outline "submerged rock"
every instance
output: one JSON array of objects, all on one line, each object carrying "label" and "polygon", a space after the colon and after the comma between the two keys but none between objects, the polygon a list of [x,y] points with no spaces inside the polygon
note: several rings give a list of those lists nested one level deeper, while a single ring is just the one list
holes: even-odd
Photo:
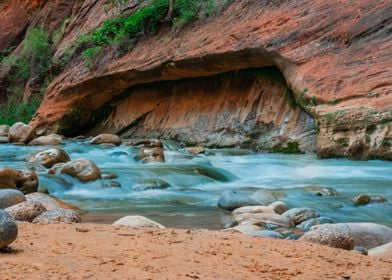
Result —
[{"label": "submerged rock", "polygon": [[313,227],[298,240],[311,242],[320,244],[332,247],[337,248],[348,250],[352,250],[355,244],[354,239],[349,228],[346,224],[326,224],[322,225],[318,225]]},{"label": "submerged rock", "polygon": [[303,222],[312,218],[317,218],[321,215],[315,210],[310,208],[294,208],[289,210],[282,214],[282,216],[288,218],[293,224],[297,225]]},{"label": "submerged rock", "polygon": [[101,176],[101,178],[106,180],[110,179],[114,179],[119,178],[117,177],[119,176],[114,173],[103,173]]},{"label": "submerged rock", "polygon": [[53,166],[49,172],[52,174],[55,173],[66,174],[76,178],[83,182],[93,181],[101,178],[101,173],[99,169],[96,164],[89,160],[84,158],[76,160],[70,161],[66,163],[60,163]]},{"label": "submerged rock", "polygon": [[120,146],[122,144],[122,140],[119,136],[112,134],[100,134],[92,139],[89,143],[94,145],[101,144],[111,144],[116,146]]},{"label": "submerged rock", "polygon": [[10,168],[0,168],[0,189],[17,189],[21,191],[26,194],[32,192],[36,192],[38,188],[39,182],[38,178],[35,172],[31,170],[18,170]]},{"label": "submerged rock", "polygon": [[365,194],[362,194],[353,199],[354,204],[359,205],[365,205],[369,203],[371,199],[370,196],[369,196]]},{"label": "submerged rock", "polygon": [[54,149],[50,149],[38,152],[31,155],[27,158],[27,161],[31,163],[38,163],[42,165],[47,168],[52,168],[55,164],[60,163],[65,163],[70,161],[70,157],[69,156],[63,149],[57,148],[52,148]]},{"label": "submerged rock", "polygon": [[11,244],[17,237],[18,233],[18,228],[17,224],[11,215],[10,215],[5,211],[0,209],[0,249],[4,248]]},{"label": "submerged rock", "polygon": [[32,127],[21,122],[18,122],[13,125],[9,130],[8,135],[8,139],[10,143],[22,143],[26,144],[32,140],[35,136],[36,135],[35,131]]},{"label": "submerged rock", "polygon": [[163,229],[166,228],[162,225],[143,216],[126,216],[114,222],[113,225],[119,225],[138,228],[136,227],[150,227]]},{"label": "submerged rock", "polygon": [[261,205],[262,203],[251,196],[246,194],[240,193],[236,191],[230,190],[226,190],[228,191],[223,192],[218,201],[218,207],[222,208],[223,209],[231,211],[237,208],[239,208],[245,206],[250,206]]},{"label": "submerged rock", "polygon": [[5,209],[5,211],[11,215],[15,220],[20,221],[24,221],[31,222],[38,216],[47,210],[44,205],[37,201],[24,201],[24,202],[14,205]]},{"label": "submerged rock", "polygon": [[189,153],[194,155],[201,154],[205,153],[205,148],[201,146],[195,146],[197,147],[192,147],[186,148],[186,151]]},{"label": "submerged rock", "polygon": [[153,189],[165,189],[171,186],[170,185],[170,184],[163,180],[159,179],[146,179],[135,182],[133,185],[133,189],[137,191],[141,191]]},{"label": "submerged rock", "polygon": [[376,196],[371,196],[370,198],[370,202],[380,203],[389,201],[387,200],[388,199],[384,197],[379,195],[374,195]]},{"label": "submerged rock", "polygon": [[257,191],[251,197],[258,201],[259,201],[263,204],[267,204],[266,205],[274,202],[284,197],[285,195],[284,193],[279,191],[266,189],[261,189]]},{"label": "submerged rock", "polygon": [[163,144],[160,140],[156,139],[138,139],[136,140],[131,140],[127,142],[127,146],[128,145],[136,147],[156,148],[163,148]]},{"label": "submerged rock", "polygon": [[81,218],[79,214],[75,211],[68,209],[53,209],[43,213],[36,217],[33,221],[33,223],[44,224],[48,224],[67,223],[79,223],[81,222]]},{"label": "submerged rock", "polygon": [[314,194],[314,195],[319,196],[337,196],[340,194],[336,190],[331,187],[315,186],[310,186],[312,187],[308,187],[304,188],[307,190],[311,190]]},{"label": "submerged rock", "polygon": [[244,214],[240,214],[233,216],[233,220],[237,222],[239,224],[251,224],[260,226],[264,226],[268,224],[271,224],[284,227],[292,227],[293,223],[287,218],[281,215],[280,215],[273,213],[242,213]]},{"label": "submerged rock", "polygon": [[1,190],[0,188],[0,209],[2,209],[15,205],[24,201],[26,201],[25,195],[20,191],[15,189],[5,189]]},{"label": "submerged rock", "polygon": [[63,139],[60,135],[55,134],[51,134],[46,136],[41,136],[32,140],[27,144],[30,146],[52,146],[59,145],[62,143]]}]

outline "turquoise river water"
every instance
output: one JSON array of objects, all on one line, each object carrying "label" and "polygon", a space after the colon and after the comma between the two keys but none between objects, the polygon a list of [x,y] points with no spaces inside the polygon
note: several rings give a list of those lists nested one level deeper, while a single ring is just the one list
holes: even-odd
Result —
[{"label": "turquoise river water", "polygon": [[[165,142],[166,163],[142,163],[134,159],[139,150],[128,146],[110,147],[92,146],[86,141],[71,141],[62,146],[69,154],[72,159],[87,158],[95,162],[103,173],[115,173],[119,177],[113,180],[101,180],[84,184],[68,176],[50,175],[43,169],[36,169],[40,179],[40,187],[44,186],[55,196],[77,206],[83,210],[83,220],[87,222],[110,223],[124,215],[143,215],[170,227],[198,227],[215,229],[222,228],[228,217],[227,213],[216,206],[219,197],[223,191],[231,189],[246,193],[252,193],[260,189],[270,189],[276,191],[290,207],[312,207],[318,210],[322,216],[327,216],[338,222],[363,222],[370,221],[392,226],[392,162],[378,161],[353,161],[342,159],[318,160],[315,155],[254,154],[250,151],[233,149],[209,150],[207,155],[191,156],[173,142]],[[26,168],[30,166],[23,159],[32,152],[45,149],[41,147],[24,147],[5,144],[0,146],[0,167]],[[354,206],[352,198],[362,193],[384,196],[389,201],[382,203],[371,203],[365,206]],[[341,194],[337,196],[316,196],[307,188],[314,185],[332,187]],[[153,180],[163,180],[169,184],[169,188],[161,189],[140,190],[142,185]],[[110,181],[120,183],[121,187],[109,187]]]}]

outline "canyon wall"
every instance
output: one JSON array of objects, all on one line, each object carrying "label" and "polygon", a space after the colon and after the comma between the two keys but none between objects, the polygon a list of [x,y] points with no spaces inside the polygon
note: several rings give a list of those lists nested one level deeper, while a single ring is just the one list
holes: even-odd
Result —
[{"label": "canyon wall", "polygon": [[[317,128],[317,151],[320,157],[343,156],[360,159],[377,158],[392,159],[392,134],[391,130],[392,112],[392,51],[392,3],[388,1],[353,0],[341,1],[286,0],[282,1],[241,1],[237,0],[218,15],[205,20],[198,21],[178,30],[164,28],[155,35],[142,38],[133,49],[124,55],[119,55],[109,48],[98,59],[93,69],[89,68],[80,56],[74,57],[60,74],[51,83],[41,106],[31,123],[42,133],[67,131],[70,121],[77,119],[80,126],[90,130],[89,124],[93,123],[97,132],[99,125],[93,122],[108,103],[115,102],[128,90],[136,90],[116,106],[108,119],[103,120],[101,128],[115,127],[118,132],[141,136],[143,130],[147,135],[163,135],[166,128],[170,127],[167,136],[174,135],[181,138],[178,128],[184,126],[180,119],[176,122],[169,114],[157,113],[162,109],[152,101],[158,99],[170,109],[183,91],[173,86],[165,86],[173,100],[169,102],[154,87],[157,82],[186,80],[201,77],[209,77],[242,69],[252,68],[275,67],[281,71],[302,112],[298,115],[308,115],[315,120]],[[68,48],[76,39],[78,34],[87,32],[112,15],[105,0],[86,0],[74,12],[53,58],[62,57]],[[235,125],[232,121],[243,120],[240,110],[248,111],[247,104],[238,101],[238,106],[224,128],[228,131]],[[144,107],[152,110],[143,120],[144,126],[125,129],[144,114],[137,107]],[[276,121],[281,113],[281,104],[272,102],[275,120],[271,122],[281,127],[282,122]],[[199,99],[195,98],[201,104],[212,93],[209,89],[203,93],[197,88]],[[225,90],[220,90],[218,101],[226,100]],[[137,1],[130,1],[130,12],[138,7]],[[213,109],[225,115],[226,105],[222,105],[223,110]],[[153,121],[162,121],[162,126],[152,125]],[[118,110],[129,117],[118,117]],[[252,91],[246,90],[242,94],[248,95]],[[194,122],[196,128],[202,122]],[[207,112],[199,109],[202,114]],[[186,102],[180,101],[186,107]],[[186,110],[192,112],[192,107]]]}]

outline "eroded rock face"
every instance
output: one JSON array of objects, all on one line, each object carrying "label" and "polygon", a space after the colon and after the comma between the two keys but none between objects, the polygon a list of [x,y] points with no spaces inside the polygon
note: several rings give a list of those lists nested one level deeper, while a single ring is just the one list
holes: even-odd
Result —
[{"label": "eroded rock face", "polygon": [[17,189],[21,191],[26,194],[29,193],[36,192],[38,188],[39,182],[38,178],[35,172],[31,170],[17,170],[10,168],[0,168],[0,189]]},{"label": "eroded rock face", "polygon": [[54,165],[58,163],[65,163],[70,161],[70,157],[69,156],[63,149],[57,148],[52,148],[54,149],[50,149],[38,152],[31,155],[27,158],[27,161],[33,163],[38,163],[42,165],[47,168],[51,168]]},{"label": "eroded rock face", "polygon": [[8,135],[8,139],[10,143],[24,143],[26,144],[34,138],[36,134],[34,128],[21,122],[18,122],[13,125],[9,130]]},{"label": "eroded rock face", "polygon": [[83,158],[65,163],[60,163],[53,166],[49,172],[54,173],[66,174],[76,178],[83,182],[93,181],[101,178],[101,173],[98,167],[92,161]]},{"label": "eroded rock face", "polygon": [[[360,158],[392,158],[391,102],[391,51],[392,42],[388,31],[391,27],[391,3],[387,1],[371,1],[365,0],[338,2],[288,0],[290,1],[236,1],[219,16],[181,31],[169,33],[163,32],[139,42],[133,50],[124,56],[118,57],[109,53],[96,70],[90,71],[78,57],[49,86],[48,93],[32,124],[41,132],[64,130],[62,119],[73,119],[67,114],[77,107],[83,111],[83,121],[87,122],[95,111],[121,94],[126,90],[139,84],[145,85],[153,82],[210,76],[240,69],[275,66],[283,73],[287,83],[293,91],[297,101],[319,124],[317,147],[320,157],[341,156]],[[193,105],[205,98],[200,92],[195,93],[198,97],[188,103],[185,99],[186,91],[169,90],[168,98],[175,99],[185,92],[184,98],[177,103],[167,101],[164,97],[144,86],[137,90],[118,104],[115,109],[128,114],[113,113],[107,123],[116,128],[126,128],[130,120],[145,122],[145,130],[140,126],[130,130],[130,134],[159,133],[167,126],[179,135],[183,136],[189,120],[208,129],[221,123],[202,111],[202,106],[192,112],[190,106],[185,109],[177,109],[176,105]],[[79,33],[84,33],[96,27],[112,13],[105,13],[103,1],[85,1],[81,9],[82,13],[75,14],[64,37],[60,43],[55,57],[60,57],[76,38]],[[249,104],[258,104],[256,95],[244,98],[250,102],[242,101],[233,111],[228,104],[235,95],[230,89],[224,93],[218,90],[217,100],[226,100],[222,107],[245,129],[245,120],[260,119],[258,115],[249,114]],[[272,102],[274,110],[269,123],[289,131],[289,136],[302,134],[294,133],[297,119],[291,114],[286,120],[279,123],[273,120],[285,120],[286,109],[282,108],[281,102]],[[127,104],[142,104],[144,97],[148,102],[129,117]],[[189,111],[190,116],[185,120],[186,124],[176,120],[176,112]],[[224,119],[225,113],[216,111],[219,120]],[[231,127],[226,125],[227,131],[222,131],[228,138]],[[164,120],[161,127],[153,119]],[[299,142],[305,142],[306,137],[299,135]],[[264,90],[264,96],[275,90]],[[212,140],[218,136],[212,132]],[[199,116],[207,121],[198,121]],[[238,111],[245,107],[243,114]],[[235,136],[230,141],[237,141]]]}]

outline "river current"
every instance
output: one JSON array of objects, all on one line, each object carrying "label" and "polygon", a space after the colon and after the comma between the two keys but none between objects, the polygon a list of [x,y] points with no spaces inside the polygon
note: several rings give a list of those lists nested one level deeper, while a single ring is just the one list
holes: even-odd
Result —
[{"label": "river current", "polygon": [[[87,141],[70,141],[61,147],[70,155],[71,159],[87,158],[96,163],[103,173],[114,173],[119,177],[111,180],[100,180],[86,184],[65,175],[48,175],[46,170],[38,168],[37,173],[40,180],[40,187],[46,187],[51,194],[82,209],[84,222],[111,223],[121,217],[128,215],[142,215],[148,217],[169,227],[198,228],[218,229],[223,227],[228,217],[227,213],[216,206],[221,193],[229,189],[251,194],[260,189],[267,189],[278,195],[290,207],[313,207],[323,216],[327,216],[338,222],[374,222],[392,226],[392,162],[378,161],[352,161],[344,159],[319,160],[313,155],[256,154],[246,150],[233,149],[207,150],[206,155],[191,156],[175,142],[165,142],[165,163],[143,163],[135,159],[139,150],[129,146],[107,147],[90,145]],[[27,155],[46,148],[7,145],[0,145],[0,167],[26,168],[31,166],[24,161]],[[373,203],[363,206],[355,206],[351,200],[359,194],[380,195],[386,198],[387,202]],[[339,192],[339,196],[314,196],[311,186],[329,186]],[[144,186],[152,183],[168,186],[164,189],[154,189],[142,190]]]}]

